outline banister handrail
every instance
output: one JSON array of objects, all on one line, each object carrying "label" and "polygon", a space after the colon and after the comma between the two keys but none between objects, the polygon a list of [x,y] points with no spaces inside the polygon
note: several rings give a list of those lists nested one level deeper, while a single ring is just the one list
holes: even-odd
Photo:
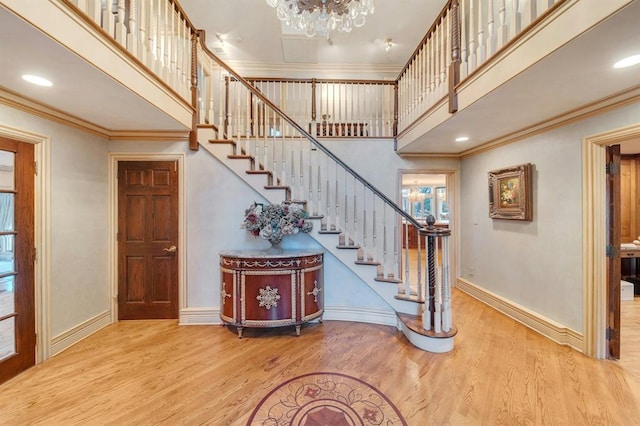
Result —
[{"label": "banister handrail", "polygon": [[425,35],[418,44],[404,66],[399,73],[395,81],[397,84],[400,78],[408,68],[416,56],[419,52],[422,46],[426,43],[430,36],[435,30],[437,28],[441,18],[443,17],[450,11],[451,7],[452,0],[449,0],[445,5],[428,30]]},{"label": "banister handrail", "polygon": [[197,30],[197,34],[202,50],[208,55],[234,78],[245,86],[248,90],[262,101],[266,105],[274,111],[291,126],[304,136],[325,154],[366,187],[404,218],[408,222],[417,228],[422,228],[422,225],[410,215],[403,210],[394,202],[376,188],[322,144],[285,113],[245,79],[236,72],[216,55],[210,51],[205,42],[205,34],[204,30]]}]

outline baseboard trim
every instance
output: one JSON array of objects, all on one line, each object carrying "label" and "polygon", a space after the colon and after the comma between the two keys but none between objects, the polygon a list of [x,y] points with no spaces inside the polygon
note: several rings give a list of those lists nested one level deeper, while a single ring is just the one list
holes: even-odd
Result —
[{"label": "baseboard trim", "polygon": [[94,333],[111,324],[111,312],[108,310],[52,338],[50,351],[51,357],[56,355]]},{"label": "baseboard trim", "polygon": [[179,325],[218,325],[222,324],[220,317],[220,311],[221,310],[209,307],[189,307],[180,309],[179,320]]},{"label": "baseboard trim", "polygon": [[387,310],[363,308],[356,308],[348,306],[325,306],[323,317],[323,320],[327,320],[346,321],[368,323],[373,324],[388,325],[398,328],[396,313],[392,310]]},{"label": "baseboard trim", "polygon": [[[346,306],[331,306],[324,309],[323,320],[331,320],[359,322],[392,326],[397,327],[397,318],[395,312],[391,310],[370,309],[364,308],[357,308]],[[190,308],[182,308],[180,312],[179,325],[218,325],[222,324],[219,309],[208,307],[192,307]]]},{"label": "baseboard trim", "polygon": [[583,334],[568,328],[556,322],[489,291],[484,289],[469,281],[459,277],[457,279],[457,288],[489,306],[521,323],[529,328],[558,343],[563,345],[567,345],[579,351],[584,353],[584,338]]}]

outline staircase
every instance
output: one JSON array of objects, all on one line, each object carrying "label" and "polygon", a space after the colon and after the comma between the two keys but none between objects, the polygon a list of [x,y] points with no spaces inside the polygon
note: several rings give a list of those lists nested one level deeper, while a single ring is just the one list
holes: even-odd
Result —
[{"label": "staircase", "polygon": [[[315,222],[310,235],[372,289],[396,311],[398,319],[397,326],[416,347],[431,352],[446,352],[451,350],[456,329],[451,325],[450,294],[448,286],[436,285],[436,279],[448,276],[448,271],[431,272],[433,289],[427,290],[421,283],[421,271],[411,281],[408,254],[406,258],[406,273],[399,272],[400,252],[394,244],[398,239],[399,208],[336,158],[309,135],[298,137],[245,137],[233,139],[219,138],[217,126],[203,125],[198,128],[199,144],[271,203],[292,202],[302,204]],[[446,257],[446,247],[440,256],[433,254],[439,238],[445,247],[447,238],[435,230],[421,230],[431,248],[431,253],[423,260],[419,249],[417,267],[410,268],[419,271],[436,257]],[[415,226],[410,216],[405,218],[405,226]],[[432,312],[425,308],[425,300],[432,306]]]}]

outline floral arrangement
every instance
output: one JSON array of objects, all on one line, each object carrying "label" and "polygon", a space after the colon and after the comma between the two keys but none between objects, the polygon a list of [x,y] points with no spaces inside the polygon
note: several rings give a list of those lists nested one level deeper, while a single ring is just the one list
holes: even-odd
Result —
[{"label": "floral arrangement", "polygon": [[273,244],[279,244],[285,236],[302,232],[306,233],[310,232],[313,226],[312,222],[308,221],[308,213],[300,206],[296,204],[285,203],[264,205],[264,204],[254,202],[245,212],[244,220],[241,226],[256,237],[260,237],[267,240]]}]

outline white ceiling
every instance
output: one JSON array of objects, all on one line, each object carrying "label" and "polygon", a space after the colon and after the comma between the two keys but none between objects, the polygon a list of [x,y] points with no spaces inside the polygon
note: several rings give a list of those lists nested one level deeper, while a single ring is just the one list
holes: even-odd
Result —
[{"label": "white ceiling", "polygon": [[[209,45],[215,50],[221,46],[215,35],[220,34],[226,39],[222,59],[246,76],[315,77],[394,79],[445,4],[445,0],[375,0],[375,13],[367,18],[365,25],[347,34],[334,33],[330,42],[324,39],[311,40],[282,27],[273,9],[263,0],[181,0],[180,4],[196,26],[206,31]],[[460,112],[416,143],[415,152],[433,152],[434,141],[443,140],[462,126],[477,137],[470,144],[478,145],[513,131],[505,124],[517,122],[520,127],[533,124],[530,118],[534,112],[554,115],[640,84],[640,70],[636,68],[613,74],[610,63],[622,53],[640,50],[640,0],[636,1],[602,24],[556,52],[478,102],[467,111]],[[184,130],[180,124],[136,95],[123,84],[110,78],[6,10],[0,1],[0,88],[65,112],[108,130]],[[19,76],[28,71],[44,69],[51,73],[56,84],[52,90],[43,90],[22,81]],[[635,145],[624,143],[623,152],[640,152],[640,140]],[[520,105],[519,109],[508,107],[509,119],[494,119],[505,115],[505,98],[508,105]],[[384,48],[384,38],[392,38],[394,46],[388,53]],[[449,152],[462,152],[471,146],[460,146]]]},{"label": "white ceiling", "polygon": [[[367,16],[365,25],[348,33],[335,32],[330,36],[331,42],[321,37],[311,39],[281,24],[276,15],[276,10],[268,5],[265,0],[180,0],[181,5],[195,26],[205,30],[209,47],[218,49],[222,46],[216,35],[224,37],[224,52],[219,57],[238,69],[251,68],[251,64],[258,64],[262,69],[266,63],[275,69],[295,70],[311,77],[317,77],[318,68],[334,70],[339,67],[341,73],[359,73],[363,74],[383,72],[395,78],[446,3],[446,0],[374,0],[375,12]],[[393,47],[387,52],[383,41],[388,38],[392,39]]]}]

